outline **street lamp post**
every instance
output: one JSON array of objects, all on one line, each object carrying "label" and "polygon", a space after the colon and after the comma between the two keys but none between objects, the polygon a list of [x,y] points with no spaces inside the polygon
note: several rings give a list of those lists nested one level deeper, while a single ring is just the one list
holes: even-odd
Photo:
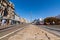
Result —
[{"label": "street lamp post", "polygon": [[30,17],[31,18],[30,22],[32,22],[32,12],[31,10]]}]

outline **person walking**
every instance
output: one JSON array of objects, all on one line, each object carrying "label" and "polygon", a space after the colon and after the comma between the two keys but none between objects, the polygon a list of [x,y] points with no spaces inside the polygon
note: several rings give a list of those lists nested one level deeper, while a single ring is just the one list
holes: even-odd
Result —
[{"label": "person walking", "polygon": [[4,26],[6,22],[6,20],[4,18],[2,21],[2,25]]}]

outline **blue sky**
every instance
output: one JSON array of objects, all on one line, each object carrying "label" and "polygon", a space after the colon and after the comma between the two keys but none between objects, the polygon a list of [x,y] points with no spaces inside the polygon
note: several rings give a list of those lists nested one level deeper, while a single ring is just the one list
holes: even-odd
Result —
[{"label": "blue sky", "polygon": [[13,2],[15,6],[15,10],[17,14],[21,17],[28,19],[26,20],[31,20],[31,17],[29,16],[32,16],[32,20],[36,19],[35,18],[39,19],[37,18],[45,18],[49,16],[55,16],[60,14],[60,0],[9,0],[12,1],[12,4]]}]

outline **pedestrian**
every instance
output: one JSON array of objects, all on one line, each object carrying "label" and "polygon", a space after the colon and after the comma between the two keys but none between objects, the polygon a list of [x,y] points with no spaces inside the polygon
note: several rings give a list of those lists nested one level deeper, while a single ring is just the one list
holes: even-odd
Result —
[{"label": "pedestrian", "polygon": [[4,26],[6,22],[6,20],[4,18],[2,21],[2,25]]}]

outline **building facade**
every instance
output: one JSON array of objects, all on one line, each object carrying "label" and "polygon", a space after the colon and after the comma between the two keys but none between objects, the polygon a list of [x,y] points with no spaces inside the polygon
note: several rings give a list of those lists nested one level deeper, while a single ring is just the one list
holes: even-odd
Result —
[{"label": "building facade", "polygon": [[3,19],[7,21],[6,24],[11,24],[12,20],[13,20],[15,21],[17,20],[14,20],[14,19],[18,18],[17,21],[18,20],[20,18],[17,17],[15,13],[14,4],[8,0],[0,0],[0,25]]},{"label": "building facade", "polygon": [[22,18],[20,18],[20,22],[25,23],[26,23],[26,19]]}]

